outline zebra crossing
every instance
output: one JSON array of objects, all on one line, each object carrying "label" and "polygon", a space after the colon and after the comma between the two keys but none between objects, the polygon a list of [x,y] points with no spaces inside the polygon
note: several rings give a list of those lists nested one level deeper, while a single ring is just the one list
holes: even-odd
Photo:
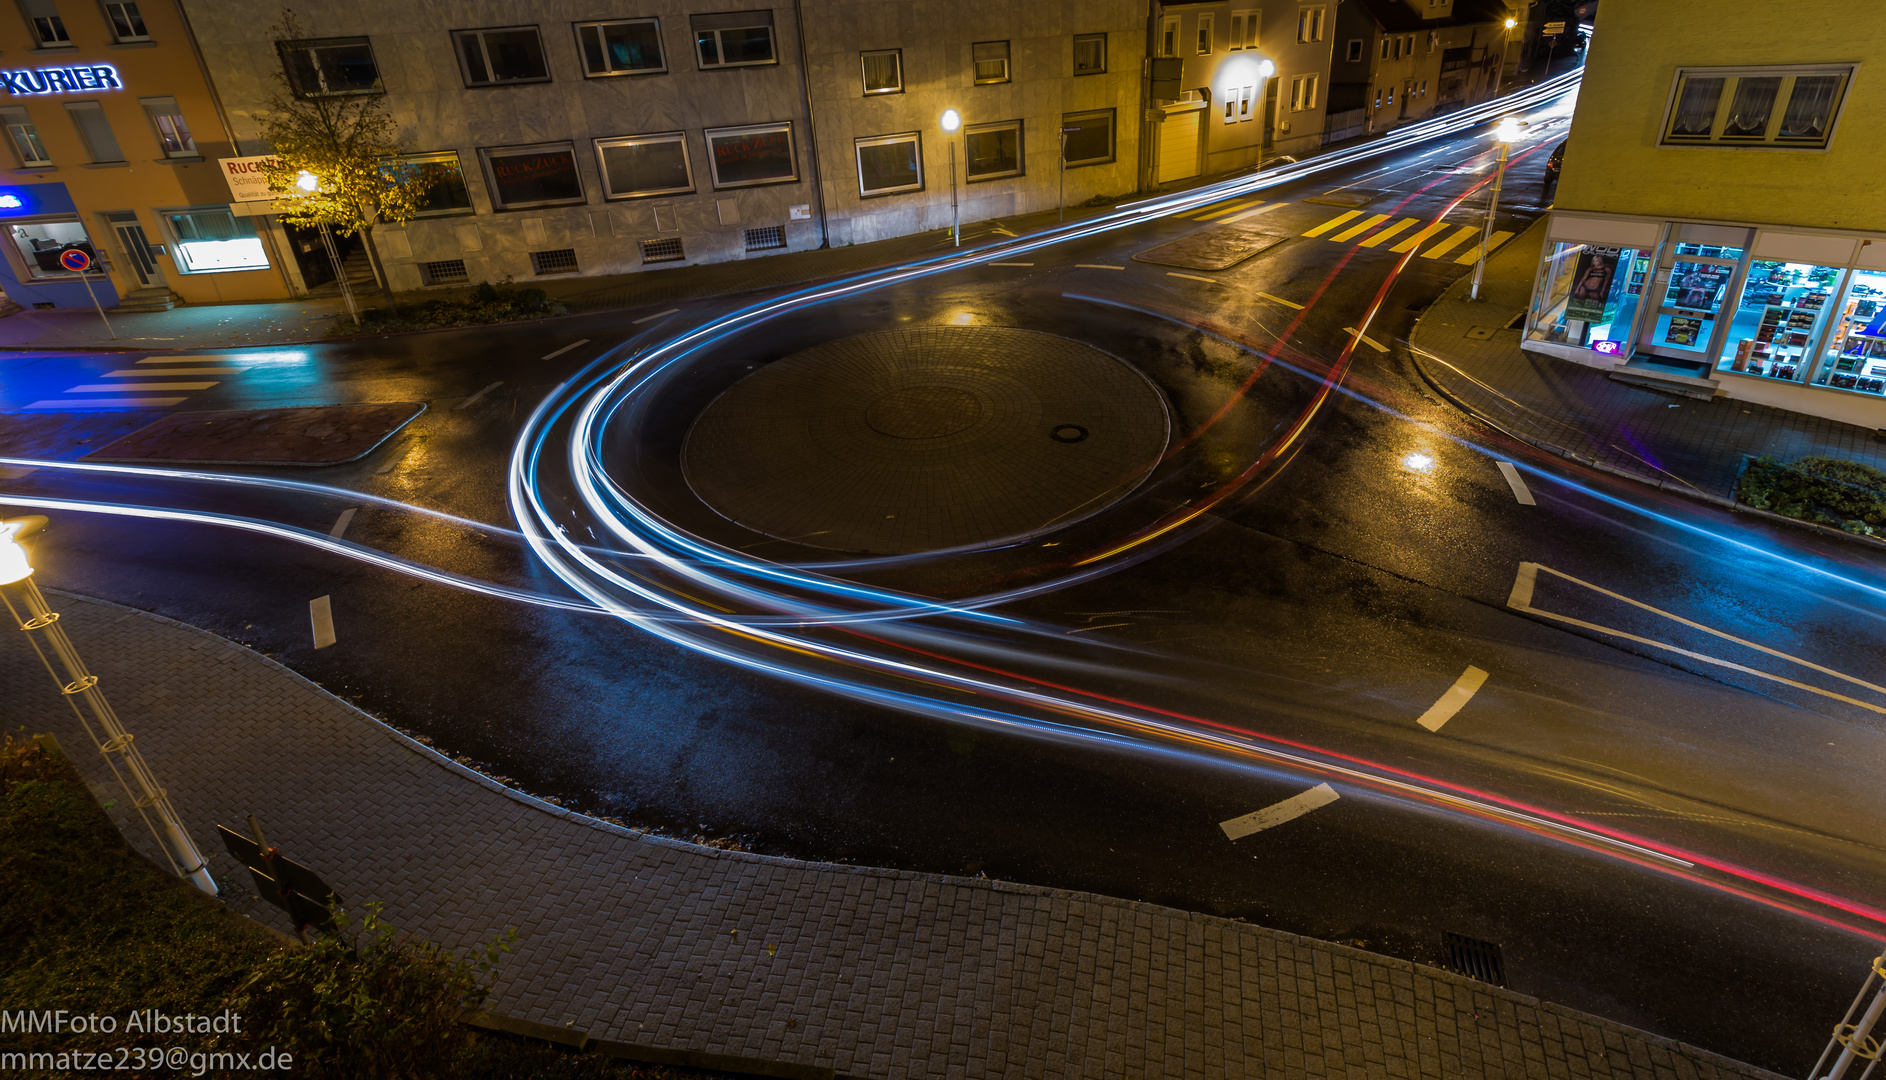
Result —
[{"label": "zebra crossing", "polygon": [[113,409],[171,408],[185,401],[189,393],[210,389],[220,384],[224,379],[204,379],[208,375],[235,376],[247,370],[242,354],[231,356],[213,355],[155,356],[136,361],[137,366],[109,371],[91,378],[111,381],[85,382],[65,388],[62,395],[100,395],[96,396],[63,396],[38,400],[24,406],[24,410],[65,411]]},{"label": "zebra crossing", "polygon": [[[1386,250],[1400,255],[1421,248],[1432,240],[1437,241],[1419,252],[1421,258],[1440,260],[1451,256],[1456,265],[1471,265],[1484,253],[1490,253],[1517,234],[1506,230],[1494,231],[1484,244],[1479,242],[1483,229],[1481,225],[1452,225],[1438,221],[1428,223]],[[1377,248],[1424,223],[1418,217],[1406,217],[1390,222],[1391,214],[1366,215],[1362,210],[1348,210],[1308,229],[1300,235],[1307,238],[1320,238],[1337,243],[1355,242],[1358,247]],[[1455,249],[1470,241],[1474,241],[1456,256]],[[1442,238],[1450,228],[1454,231]]]},{"label": "zebra crossing", "polygon": [[1239,199],[1227,204],[1218,202],[1173,215],[1174,218],[1223,224],[1237,221],[1283,207],[1284,203],[1267,203],[1262,199]]}]

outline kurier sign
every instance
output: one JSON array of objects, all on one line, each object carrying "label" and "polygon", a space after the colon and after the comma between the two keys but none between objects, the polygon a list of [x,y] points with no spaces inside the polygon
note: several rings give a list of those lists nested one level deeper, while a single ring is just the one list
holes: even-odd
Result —
[{"label": "kurier sign", "polygon": [[123,88],[116,69],[109,65],[88,65],[82,66],[32,69],[0,70],[0,89],[13,96],[29,96]]}]

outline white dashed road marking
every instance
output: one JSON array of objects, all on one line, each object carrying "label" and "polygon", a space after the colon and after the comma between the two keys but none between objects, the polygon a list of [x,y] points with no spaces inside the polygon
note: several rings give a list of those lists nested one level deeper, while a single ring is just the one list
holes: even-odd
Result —
[{"label": "white dashed road marking", "polygon": [[[581,346],[588,343],[589,339],[581,339],[556,350],[542,357],[541,360],[548,360],[553,359]],[[679,309],[672,309],[662,314],[671,314]]]},{"label": "white dashed road marking", "polygon": [[314,648],[318,650],[336,644],[336,637],[333,623],[330,596],[325,595],[309,602],[312,627]]},{"label": "white dashed road marking", "polygon": [[63,392],[70,393],[123,393],[127,392],[200,390],[209,388],[219,384],[214,381],[202,382],[125,383],[97,384],[85,384],[68,388]]},{"label": "white dashed road marking", "polygon": [[1470,665],[1459,678],[1418,720],[1419,725],[1430,731],[1437,731],[1471,700],[1484,683],[1488,672]]},{"label": "white dashed road marking", "polygon": [[1381,353],[1388,353],[1389,348],[1375,341],[1364,334],[1360,334],[1355,327],[1347,327],[1343,330],[1352,336],[1358,336],[1361,341],[1377,351]]},{"label": "white dashed road marking", "polygon": [[1512,491],[1519,504],[1531,506],[1536,504],[1535,500],[1517,469],[1512,463],[1505,461],[1498,461],[1497,465]]},{"label": "white dashed road marking", "polygon": [[160,408],[173,406],[184,401],[184,397],[146,398],[45,399],[28,404],[25,409],[120,408]]},{"label": "white dashed road marking", "polygon": [[1289,821],[1337,800],[1340,795],[1327,783],[1322,783],[1304,792],[1257,812],[1221,822],[1221,828],[1230,840],[1235,840]]},{"label": "white dashed road marking", "polygon": [[455,411],[463,410],[474,405],[491,391],[502,385],[502,380],[490,384],[462,401],[454,407]]},{"label": "white dashed road marking", "polygon": [[350,524],[358,508],[351,507],[342,511],[334,525],[330,530],[329,536],[335,538],[341,538]]},{"label": "white dashed road marking", "polygon": [[161,371],[130,369],[116,370],[104,373],[101,377],[110,378],[149,378],[154,376],[167,377],[216,374],[229,375],[239,374],[248,369],[237,367],[193,367],[189,368],[167,368]]},{"label": "white dashed road marking", "polygon": [[1213,284],[1220,284],[1216,279],[1190,274],[1175,272],[1167,272],[1169,276],[1203,282]]},{"label": "white dashed road marking", "polygon": [[680,309],[668,309],[668,310],[633,320],[631,323],[637,325],[677,313]]}]

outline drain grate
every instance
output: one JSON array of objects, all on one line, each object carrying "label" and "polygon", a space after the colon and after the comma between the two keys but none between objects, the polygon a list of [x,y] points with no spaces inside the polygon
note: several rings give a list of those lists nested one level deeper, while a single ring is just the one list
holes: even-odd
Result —
[{"label": "drain grate", "polygon": [[1442,935],[1443,967],[1476,980],[1499,986],[1506,985],[1501,949],[1497,944],[1445,931]]}]

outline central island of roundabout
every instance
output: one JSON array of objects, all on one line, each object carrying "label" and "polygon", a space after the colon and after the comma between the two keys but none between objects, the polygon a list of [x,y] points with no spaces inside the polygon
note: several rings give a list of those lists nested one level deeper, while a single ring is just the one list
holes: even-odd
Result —
[{"label": "central island of roundabout", "polygon": [[884,555],[1002,545],[1049,533],[1097,513],[1131,493],[1157,466],[1170,440],[1171,416],[1162,391],[1137,368],[1092,346],[1049,334],[1013,328],[950,325],[890,329],[818,344],[769,364],[733,385],[706,407],[687,435],[681,461],[688,485],[707,506],[746,529],[811,547]]}]

